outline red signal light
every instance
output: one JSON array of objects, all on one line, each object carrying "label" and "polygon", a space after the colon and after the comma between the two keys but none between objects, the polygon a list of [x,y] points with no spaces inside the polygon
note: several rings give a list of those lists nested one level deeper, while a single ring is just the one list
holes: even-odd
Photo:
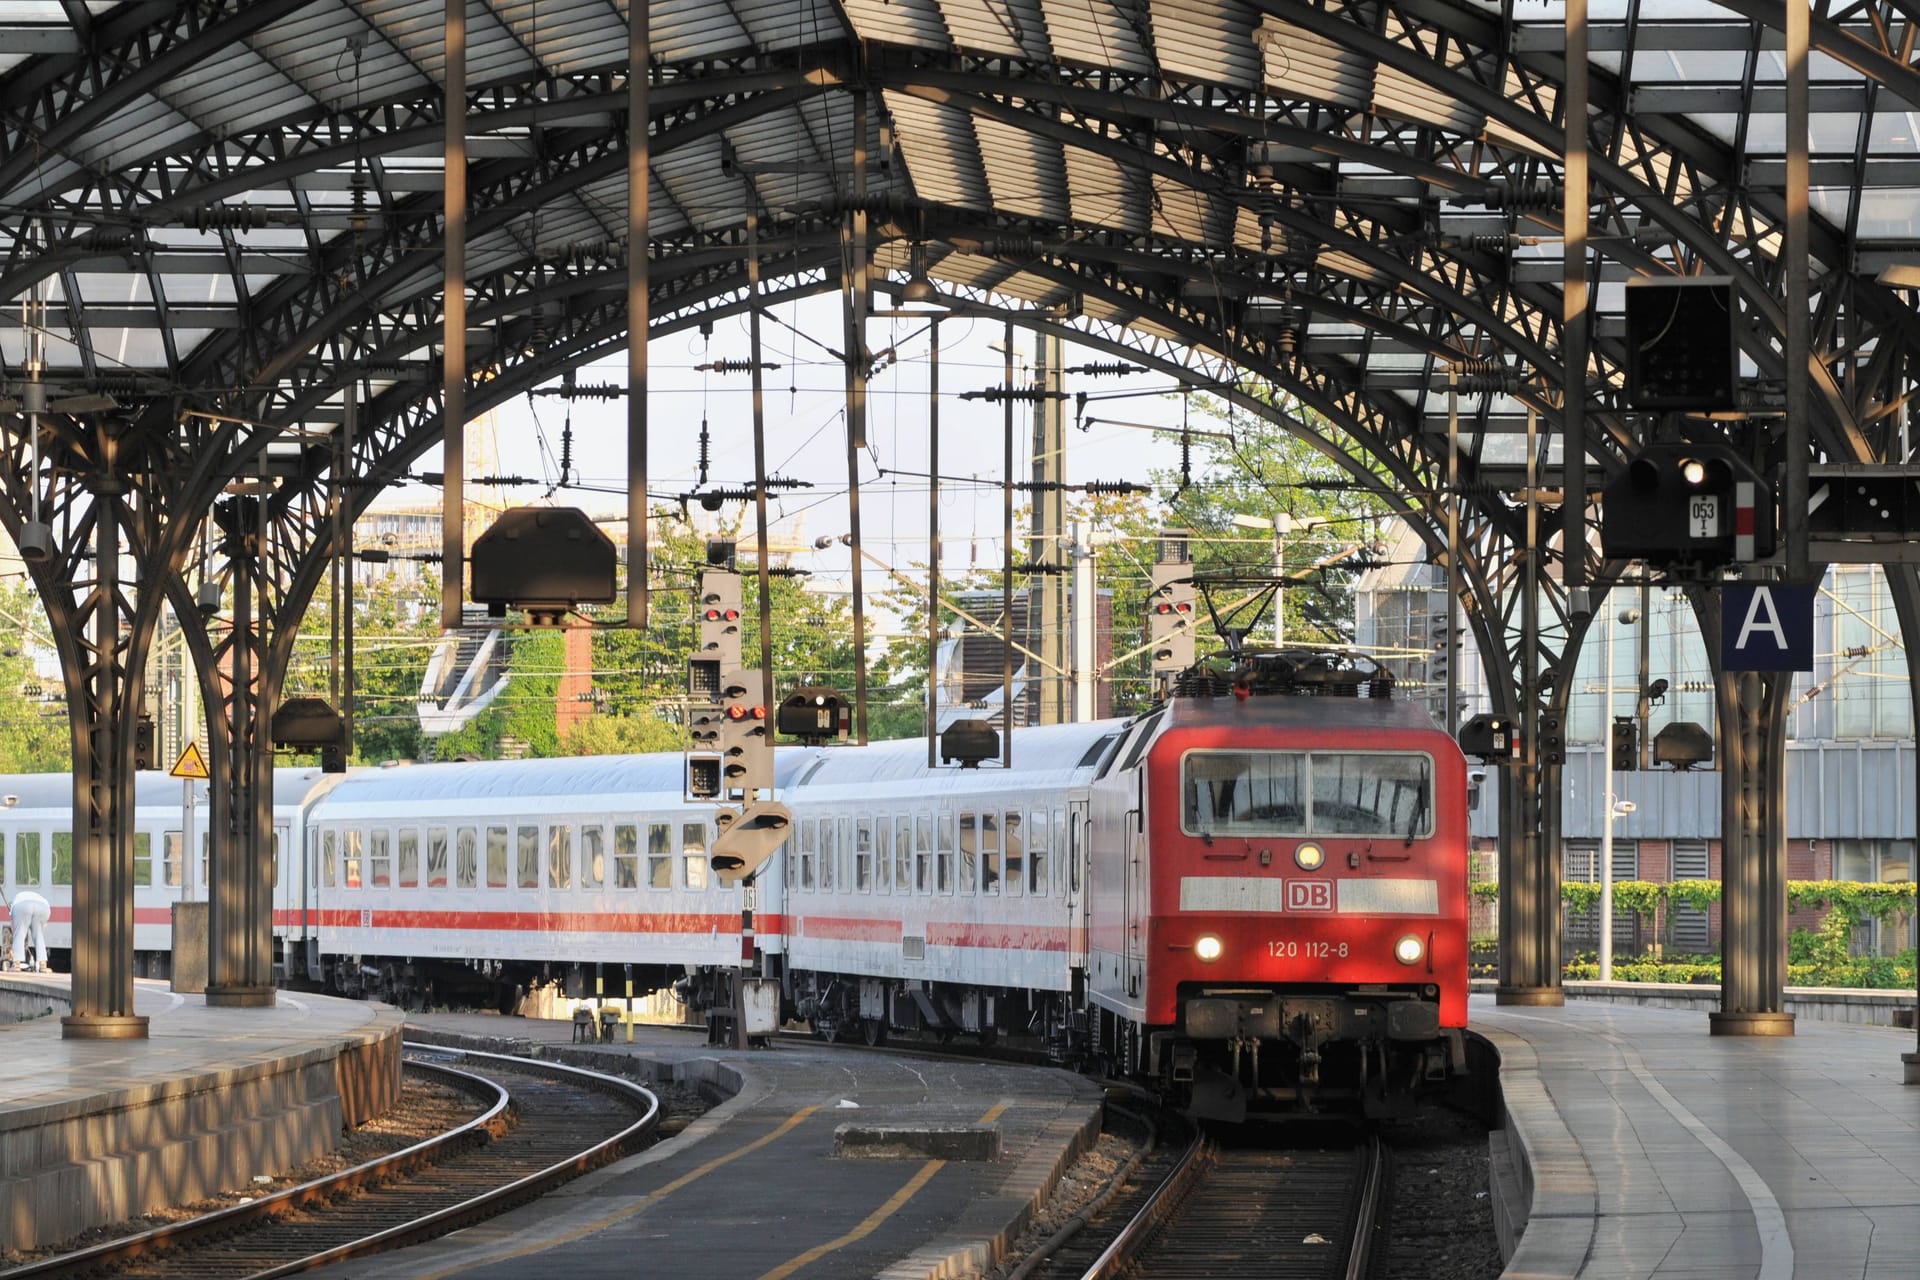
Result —
[{"label": "red signal light", "polygon": [[1174,611],[1184,614],[1191,613],[1192,609],[1191,603],[1184,601],[1174,604]]},{"label": "red signal light", "polygon": [[767,712],[765,706],[756,706],[751,709],[751,715],[753,719],[763,721],[766,719]]},{"label": "red signal light", "polygon": [[726,708],[725,714],[729,720],[738,721],[746,719],[748,715],[747,709],[737,705],[731,705]]},{"label": "red signal light", "polygon": [[739,616],[739,611],[733,609],[723,610],[716,608],[709,608],[704,613],[703,620],[710,622],[723,620],[728,621],[736,621]]}]

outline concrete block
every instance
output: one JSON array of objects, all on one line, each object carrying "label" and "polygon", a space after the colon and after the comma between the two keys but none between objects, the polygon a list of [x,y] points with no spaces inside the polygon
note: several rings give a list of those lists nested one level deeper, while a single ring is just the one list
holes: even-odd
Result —
[{"label": "concrete block", "polygon": [[900,1126],[844,1124],[835,1129],[835,1155],[849,1158],[920,1158],[962,1161],[988,1161],[998,1159],[1001,1152],[1001,1133],[998,1125]]},{"label": "concrete block", "polygon": [[177,993],[205,993],[208,975],[209,904],[204,902],[179,902],[172,905],[172,947],[171,990]]}]

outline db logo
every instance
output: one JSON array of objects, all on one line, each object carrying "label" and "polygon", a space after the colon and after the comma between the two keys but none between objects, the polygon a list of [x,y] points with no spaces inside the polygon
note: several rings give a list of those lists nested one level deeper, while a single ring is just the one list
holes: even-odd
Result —
[{"label": "db logo", "polygon": [[1321,880],[1296,880],[1285,881],[1285,908],[1290,911],[1316,911],[1329,912],[1334,910],[1332,882]]}]

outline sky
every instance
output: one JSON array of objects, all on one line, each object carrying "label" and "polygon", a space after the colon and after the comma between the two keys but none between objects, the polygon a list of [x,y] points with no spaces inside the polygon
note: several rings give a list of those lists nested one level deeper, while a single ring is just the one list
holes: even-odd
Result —
[{"label": "sky", "polygon": [[[837,539],[849,529],[844,393],[837,350],[842,340],[839,296],[831,295],[779,306],[762,318],[763,359],[780,367],[763,372],[768,472],[805,484],[774,495],[769,503],[770,539],[776,550],[795,549],[794,564],[811,572],[814,589],[846,590],[851,552],[841,544],[816,552],[815,539]],[[698,488],[698,443],[703,419],[711,438],[707,488],[746,488],[753,480],[751,382],[749,374],[702,372],[697,366],[717,360],[745,361],[750,351],[747,319],[720,320],[709,339],[691,331],[655,341],[650,352],[650,490],[658,507]],[[869,349],[894,353],[868,387],[868,448],[860,458],[862,541],[870,553],[903,572],[913,573],[928,557],[928,324],[921,319],[870,320]],[[1004,406],[960,397],[1002,383],[1004,326],[986,320],[948,319],[941,324],[940,402],[943,568],[994,567],[1001,560]],[[491,435],[501,473],[532,477],[544,483],[504,491],[510,502],[568,501],[591,512],[625,514],[625,400],[577,400],[571,403],[573,473],[579,487],[542,497],[557,475],[569,403],[555,396],[520,397],[469,431],[469,475],[477,474],[477,452]],[[1144,373],[1120,377],[1066,376],[1064,390],[1108,397],[1090,403],[1078,424],[1072,399],[1066,403],[1066,478],[1071,485],[1093,480],[1146,482],[1151,471],[1178,468],[1178,442],[1124,422],[1178,428],[1183,410],[1170,378]],[[1016,480],[1030,479],[1033,407],[1014,405]],[[581,383],[625,385],[625,354],[578,372]],[[714,517],[691,505],[695,519],[752,518],[751,503],[728,502]],[[1032,362],[1033,334],[1015,329],[1016,370]],[[1114,360],[1110,354],[1066,347],[1066,364]],[[885,587],[870,560],[865,581],[869,594]],[[419,503],[422,491],[410,485],[394,501]],[[501,494],[468,481],[470,498]],[[1028,504],[1028,494],[1015,492],[1016,510]],[[1216,426],[1196,413],[1194,426]]]}]

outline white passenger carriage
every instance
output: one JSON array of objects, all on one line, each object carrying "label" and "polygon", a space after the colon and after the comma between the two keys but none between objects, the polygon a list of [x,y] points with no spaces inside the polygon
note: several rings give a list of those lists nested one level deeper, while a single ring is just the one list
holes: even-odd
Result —
[{"label": "white passenger carriage", "polygon": [[[558,980],[575,989],[598,968],[609,993],[621,993],[629,975],[637,993],[665,987],[692,968],[740,965],[742,893],[719,885],[707,864],[715,807],[684,800],[684,759],[678,754],[398,766],[353,772],[309,811],[306,847],[318,962],[311,976],[344,993],[375,995],[402,1003],[483,1001],[509,1008],[519,990],[544,980]],[[809,767],[815,752],[781,753],[783,778]]]},{"label": "white passenger carriage", "polygon": [[[172,908],[178,901],[207,901],[209,815],[205,783],[197,783],[192,821],[198,858],[192,867],[185,862],[186,834],[185,784],[163,772],[149,771],[136,774],[133,866],[134,974],[160,978],[171,974]],[[53,913],[47,932],[57,968],[66,969],[72,941],[72,897],[75,844],[72,776],[65,773],[0,775],[0,880],[8,900],[21,889],[31,889],[48,898]],[[277,944],[300,933],[298,856],[303,809],[336,780],[314,768],[275,770],[273,803],[274,929]]]},{"label": "white passenger carriage", "polygon": [[828,751],[782,798],[792,810],[795,825],[782,856],[760,874],[783,890],[787,974],[795,1009],[829,1034],[858,1031],[871,1042],[893,1027],[987,1034],[1010,1025],[1045,1031],[1065,1018],[1075,969],[1084,967],[1085,929],[1081,900],[1087,789],[1097,765],[1119,731],[1118,721],[1021,730],[1010,771],[989,760],[977,769],[927,768],[924,739]]}]

